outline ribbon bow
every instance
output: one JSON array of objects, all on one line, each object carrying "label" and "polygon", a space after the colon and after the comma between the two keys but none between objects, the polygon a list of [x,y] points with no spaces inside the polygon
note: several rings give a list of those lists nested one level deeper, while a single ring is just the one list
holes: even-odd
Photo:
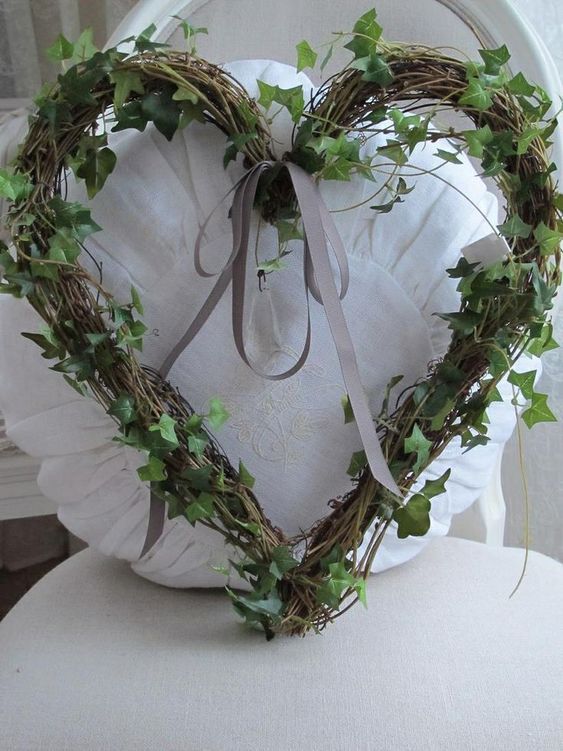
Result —
[{"label": "ribbon bow", "polygon": [[[339,360],[344,382],[371,472],[374,478],[394,494],[401,495],[384,457],[361,382],[354,348],[340,302],[347,293],[349,282],[349,271],[346,253],[337,229],[321,195],[317,184],[305,170],[290,161],[281,163],[289,172],[304,227],[304,252],[303,261],[305,294],[307,307],[307,332],[303,349],[296,363],[282,373],[268,374],[259,371],[250,360],[245,349],[243,331],[246,267],[252,213],[260,176],[279,162],[265,161],[252,166],[233,187],[234,195],[231,214],[233,242],[231,254],[209,295],[185,333],[167,357],[160,371],[163,378],[167,376],[174,363],[203,326],[232,282],[232,327],[235,346],[243,361],[259,375],[270,380],[282,380],[295,374],[303,367],[309,354],[311,341],[310,293],[316,301],[323,305]],[[161,535],[165,516],[164,502],[151,494],[149,525],[141,557],[147,552]],[[204,277],[216,276],[201,268],[201,245],[212,211],[200,229],[195,246],[194,261],[197,272]],[[331,267],[327,239],[332,247],[340,272],[340,291],[337,290]]]}]

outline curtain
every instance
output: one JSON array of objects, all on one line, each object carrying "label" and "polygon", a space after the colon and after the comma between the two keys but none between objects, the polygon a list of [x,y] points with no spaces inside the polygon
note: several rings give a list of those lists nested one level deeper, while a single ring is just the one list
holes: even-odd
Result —
[{"label": "curtain", "polygon": [[71,40],[76,39],[83,28],[92,26],[96,43],[101,47],[112,31],[135,3],[133,0],[40,0],[0,0],[0,98],[19,98],[32,96],[44,81],[55,77],[57,69],[46,57],[44,50],[52,44],[60,32]]},{"label": "curtain", "polygon": [[[563,348],[549,353],[544,360],[544,370],[538,389],[549,394],[551,407],[558,419],[557,423],[537,425],[530,433],[524,424],[507,445],[503,467],[503,483],[507,507],[506,545],[524,545],[526,536],[524,480],[528,488],[530,531],[530,547],[563,560],[563,466],[560,457],[563,453]],[[27,98],[35,93],[43,81],[51,79],[56,75],[56,68],[46,57],[43,51],[61,33],[73,40],[85,26],[92,26],[98,47],[102,45],[121,19],[134,4],[133,0],[0,0],[0,99]],[[513,0],[513,4],[537,28],[562,72],[563,60],[559,38],[563,24],[563,7],[558,0]],[[563,344],[563,311],[555,315],[555,338]]]}]

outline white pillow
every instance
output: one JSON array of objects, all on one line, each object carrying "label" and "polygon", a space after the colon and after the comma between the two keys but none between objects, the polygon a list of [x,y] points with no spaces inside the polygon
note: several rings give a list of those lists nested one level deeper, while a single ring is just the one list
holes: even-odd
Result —
[{"label": "white pillow", "polygon": [[[229,555],[218,535],[183,519],[167,520],[163,537],[142,560],[138,560],[147,526],[149,488],[137,478],[136,470],[145,460],[137,452],[111,441],[117,427],[95,401],[78,397],[40,356],[39,350],[17,332],[37,330],[40,323],[30,305],[4,297],[0,302],[0,342],[2,349],[0,401],[10,437],[25,451],[43,460],[38,482],[44,494],[59,504],[59,518],[70,530],[102,552],[129,560],[140,575],[169,586],[215,586],[225,582],[210,566],[224,564]],[[456,264],[462,247],[489,233],[496,222],[497,203],[465,158],[462,165],[445,164],[439,176],[458,185],[482,213],[449,185],[426,174],[407,181],[417,187],[390,214],[377,214],[368,207],[382,198],[367,201],[360,209],[333,214],[349,256],[351,283],[343,308],[355,343],[362,379],[373,412],[378,413],[386,384],[396,374],[405,377],[394,393],[426,374],[428,362],[446,352],[450,336],[446,323],[433,314],[457,310],[459,302],[455,281],[448,278],[445,269]],[[269,517],[291,535],[328,513],[327,501],[352,487],[345,471],[352,453],[362,448],[355,424],[344,425],[340,398],[344,393],[339,366],[322,307],[312,303],[313,342],[308,362],[300,373],[282,382],[264,381],[243,364],[235,349],[230,326],[230,299],[227,293],[203,329],[173,367],[170,378],[197,411],[205,412],[209,398],[220,395],[232,416],[217,437],[235,466],[240,458],[256,477],[255,491]],[[91,237],[88,248],[103,265],[103,284],[123,300],[133,282],[142,296],[149,333],[141,361],[158,368],[197,312],[214,282],[197,277],[193,265],[193,249],[198,227],[244,171],[239,161],[223,170],[224,136],[212,127],[194,123],[169,143],[150,126],[145,134],[126,132],[113,135],[109,143],[118,153],[117,169],[92,203],[93,217],[105,230]],[[512,406],[498,403],[491,410],[490,445],[462,455],[457,441],[426,472],[435,477],[452,467],[446,493],[433,501],[431,530],[426,537],[399,540],[391,527],[376,558],[375,571],[393,566],[415,555],[430,537],[447,533],[451,516],[469,507],[487,485],[500,447],[515,426]],[[287,268],[268,277],[269,292],[258,292],[255,276],[249,275],[247,345],[253,358],[273,372],[293,361],[302,344],[305,324],[300,252],[290,255]],[[313,88],[308,78],[287,65],[268,61],[239,61],[226,66],[252,96],[258,97],[257,78],[284,87],[303,85],[307,96]],[[323,181],[320,190],[330,210],[357,205],[378,188],[359,176],[348,183]],[[204,265],[219,269],[230,251],[231,233],[226,201],[210,223]],[[273,132],[281,155],[289,145],[292,123],[282,112],[274,121]],[[417,147],[411,162],[426,171],[437,164],[433,146]],[[262,226],[260,236],[262,258],[275,256],[275,230]],[[370,139],[362,149],[372,154],[382,140]],[[85,201],[82,186],[74,187],[71,198]]]}]

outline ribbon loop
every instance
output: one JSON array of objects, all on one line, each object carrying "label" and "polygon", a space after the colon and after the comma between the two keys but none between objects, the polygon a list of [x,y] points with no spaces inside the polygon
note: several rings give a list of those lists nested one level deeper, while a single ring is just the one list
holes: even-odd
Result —
[{"label": "ribbon loop", "polygon": [[[360,377],[355,351],[341,305],[349,287],[349,270],[346,252],[335,224],[322,198],[318,185],[304,169],[291,162],[281,163],[289,172],[303,223],[304,240],[303,276],[307,316],[307,329],[303,349],[295,364],[281,373],[271,374],[261,372],[251,361],[246,352],[243,335],[246,270],[252,213],[260,176],[277,162],[265,161],[257,164],[245,173],[227,194],[234,192],[231,214],[233,243],[231,253],[212,290],[185,333],[166,358],[161,369],[161,376],[166,377],[174,363],[203,326],[228,288],[232,283],[232,327],[235,346],[242,360],[256,373],[264,378],[275,381],[288,378],[297,373],[306,362],[310,349],[312,333],[309,294],[323,306],[338,356],[344,382],[372,476],[394,494],[401,495],[383,454]],[[165,516],[164,503],[152,494],[149,528],[141,556],[145,554],[161,535]],[[205,231],[217,206],[208,216],[198,233],[194,254],[194,264],[199,276],[210,278],[217,275],[204,271],[201,262],[201,245]],[[340,286],[338,291],[331,266],[329,244],[332,249],[339,270]]]}]

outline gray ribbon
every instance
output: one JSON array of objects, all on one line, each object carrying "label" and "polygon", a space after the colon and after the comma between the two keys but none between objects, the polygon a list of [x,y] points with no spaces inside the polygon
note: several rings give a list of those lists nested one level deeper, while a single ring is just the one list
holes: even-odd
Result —
[{"label": "gray ribbon", "polygon": [[[311,324],[309,292],[324,308],[339,360],[344,382],[372,475],[380,483],[396,495],[401,494],[384,457],[361,382],[354,348],[341,305],[349,284],[349,273],[346,252],[334,222],[322,198],[317,184],[307,172],[297,165],[290,162],[281,163],[289,172],[302,218],[304,230],[304,287],[307,311],[307,332],[302,352],[293,366],[281,373],[269,374],[259,371],[249,358],[245,348],[243,332],[246,268],[252,213],[260,175],[278,163],[266,161],[254,166],[238,181],[228,195],[234,191],[231,215],[233,242],[231,254],[209,295],[185,333],[166,358],[161,369],[161,374],[164,379],[178,358],[201,329],[232,282],[232,327],[235,346],[243,361],[260,376],[270,380],[280,380],[291,377],[302,368],[308,357],[311,341]],[[152,493],[148,529],[141,557],[149,550],[162,534],[165,516],[165,503]],[[194,261],[198,273],[204,277],[216,276],[205,271],[201,264],[201,246],[204,234],[213,212],[212,211],[199,231],[195,246]],[[331,267],[328,244],[332,247],[339,268],[340,288],[338,292]]]}]

